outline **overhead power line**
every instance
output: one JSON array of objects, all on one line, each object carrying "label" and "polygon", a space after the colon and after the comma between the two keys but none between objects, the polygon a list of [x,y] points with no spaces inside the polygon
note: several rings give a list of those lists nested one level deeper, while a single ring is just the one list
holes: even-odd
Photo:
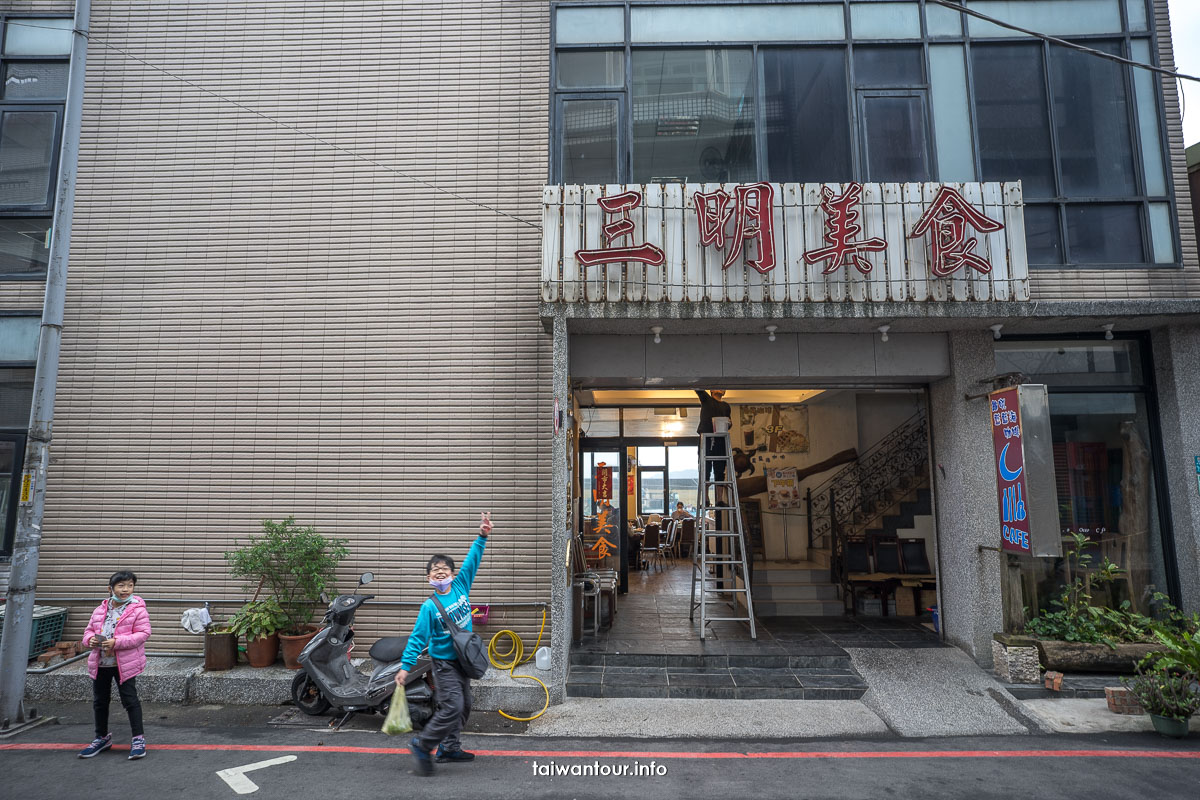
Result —
[{"label": "overhead power line", "polygon": [[1200,83],[1200,77],[1190,75],[1125,58],[1053,36],[1024,28],[990,16],[948,0],[926,0],[926,4],[933,4],[956,11],[963,14],[978,18],[1003,28],[1009,29],[1057,45],[1130,66],[1142,69],[1173,78],[1194,81]]}]

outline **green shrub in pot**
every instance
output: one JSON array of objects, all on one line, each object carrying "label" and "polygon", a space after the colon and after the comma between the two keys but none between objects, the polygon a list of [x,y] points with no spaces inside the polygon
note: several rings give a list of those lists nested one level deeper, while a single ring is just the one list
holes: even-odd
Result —
[{"label": "green shrub in pot", "polygon": [[1175,674],[1165,669],[1155,668],[1147,670],[1140,669],[1134,677],[1121,679],[1124,686],[1136,697],[1143,708],[1149,714],[1176,720],[1185,720],[1192,716],[1200,707],[1200,689],[1195,676],[1187,673]]},{"label": "green shrub in pot", "polygon": [[245,545],[224,554],[233,576],[248,580],[248,590],[264,593],[276,603],[284,618],[276,630],[284,634],[301,634],[315,616],[315,606],[323,591],[335,596],[334,578],[337,566],[348,553],[345,539],[322,536],[311,526],[299,526],[292,516],[280,521],[262,520],[262,535],[250,538]]},{"label": "green shrub in pot", "polygon": [[246,637],[247,642],[268,637],[280,631],[288,622],[287,615],[273,597],[247,603],[232,616],[228,624],[229,632]]}]

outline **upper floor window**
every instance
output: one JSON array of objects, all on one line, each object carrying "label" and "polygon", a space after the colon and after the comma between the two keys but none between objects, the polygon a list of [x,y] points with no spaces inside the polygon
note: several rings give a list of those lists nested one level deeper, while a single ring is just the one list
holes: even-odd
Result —
[{"label": "upper floor window", "polygon": [[[629,3],[608,6],[556,3],[551,180],[557,183],[947,181],[1024,181],[1030,264],[1054,267],[1178,264],[1173,205],[1165,162],[1161,103],[1153,75],[962,16],[945,7],[886,0],[796,3]],[[1084,36],[1087,47],[1153,64],[1146,0],[968,0],[969,7],[1058,36]]]},{"label": "upper floor window", "polygon": [[40,277],[45,271],[48,259],[50,224],[54,201],[71,44],[72,19],[0,16],[0,170],[0,278]]}]

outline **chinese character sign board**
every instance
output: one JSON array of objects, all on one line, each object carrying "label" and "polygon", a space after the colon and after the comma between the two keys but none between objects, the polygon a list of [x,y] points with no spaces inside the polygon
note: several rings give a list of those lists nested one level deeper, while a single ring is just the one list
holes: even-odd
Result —
[{"label": "chinese character sign board", "polygon": [[1030,553],[1030,536],[1027,505],[1028,489],[1025,471],[1018,389],[1013,387],[989,395],[1000,516],[1001,544],[1004,550],[1022,553]]},{"label": "chinese character sign board", "polygon": [[613,499],[613,468],[607,466],[602,462],[595,467],[594,480],[594,500],[609,500]]},{"label": "chinese character sign board", "polygon": [[542,291],[546,302],[687,301],[1023,301],[1029,298],[1021,183],[979,183],[685,184],[573,185],[544,187]]}]

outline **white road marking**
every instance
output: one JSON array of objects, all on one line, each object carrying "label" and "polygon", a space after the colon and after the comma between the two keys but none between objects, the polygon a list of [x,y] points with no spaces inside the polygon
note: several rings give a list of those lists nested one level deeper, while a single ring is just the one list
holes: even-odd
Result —
[{"label": "white road marking", "polygon": [[246,777],[244,773],[261,769],[267,767],[291,762],[297,759],[297,755],[288,755],[242,766],[217,771],[216,775],[238,794],[248,794],[256,791],[260,788],[252,781]]}]

